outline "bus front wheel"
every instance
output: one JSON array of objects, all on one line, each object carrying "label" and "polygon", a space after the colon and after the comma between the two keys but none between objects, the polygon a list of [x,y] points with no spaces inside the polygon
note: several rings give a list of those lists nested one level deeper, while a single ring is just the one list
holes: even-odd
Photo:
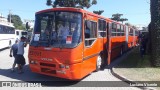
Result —
[{"label": "bus front wheel", "polygon": [[102,59],[100,55],[97,57],[96,66],[96,71],[99,71],[101,67],[102,63]]}]

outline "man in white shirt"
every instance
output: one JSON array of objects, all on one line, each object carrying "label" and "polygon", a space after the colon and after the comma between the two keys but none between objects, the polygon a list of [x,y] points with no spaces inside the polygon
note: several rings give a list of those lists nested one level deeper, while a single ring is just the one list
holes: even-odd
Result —
[{"label": "man in white shirt", "polygon": [[24,47],[26,47],[27,43],[23,43],[27,40],[26,39],[25,37],[21,37],[21,39],[19,43],[18,44],[18,50],[16,60],[17,65],[18,63],[19,74],[23,73],[23,71],[22,70],[24,65],[26,64],[24,56],[23,57],[24,51]]}]

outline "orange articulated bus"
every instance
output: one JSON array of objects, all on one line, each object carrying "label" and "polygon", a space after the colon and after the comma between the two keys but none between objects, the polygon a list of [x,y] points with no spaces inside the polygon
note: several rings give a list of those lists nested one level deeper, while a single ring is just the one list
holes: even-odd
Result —
[{"label": "orange articulated bus", "polygon": [[129,35],[128,40],[128,47],[131,48],[135,47],[138,43],[138,35],[139,35],[137,30],[132,27],[129,27],[128,32]]},{"label": "orange articulated bus", "polygon": [[35,25],[32,38],[30,43],[28,56],[29,60],[29,65],[32,72],[63,78],[73,80],[77,80],[81,79],[92,72],[96,70],[97,71],[104,65],[110,64],[112,60],[121,54],[128,49],[128,39],[129,35],[128,35],[126,30],[127,26],[124,25],[109,19],[78,8],[53,8],[37,12],[35,16],[36,17],[35,21]]}]

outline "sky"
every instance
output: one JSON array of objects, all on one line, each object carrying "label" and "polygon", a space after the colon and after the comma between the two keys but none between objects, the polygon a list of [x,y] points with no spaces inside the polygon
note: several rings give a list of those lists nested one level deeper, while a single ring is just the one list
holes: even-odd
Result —
[{"label": "sky", "polygon": [[[94,5],[89,8],[90,9],[85,9],[91,12],[95,10],[104,10],[102,16],[110,18],[112,17],[112,14],[114,14],[118,13],[123,14],[122,18],[126,18],[128,19],[127,23],[128,22],[134,25],[142,25],[147,26],[149,24],[150,20],[150,6],[149,1],[151,0],[97,0],[97,5]],[[24,20],[25,19],[34,20],[35,16],[35,12],[46,9],[51,8],[52,8],[51,6],[47,6],[46,3],[47,0],[0,0],[0,13],[6,18],[9,13],[9,9],[11,12],[11,13],[15,15],[15,14],[20,16],[22,20],[23,22]]]}]

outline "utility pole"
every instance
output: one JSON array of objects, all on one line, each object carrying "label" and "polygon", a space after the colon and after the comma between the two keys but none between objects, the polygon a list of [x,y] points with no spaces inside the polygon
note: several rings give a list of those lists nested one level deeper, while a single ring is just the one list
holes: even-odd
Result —
[{"label": "utility pole", "polygon": [[9,21],[11,24],[11,10],[9,10],[9,17],[10,17]]}]

